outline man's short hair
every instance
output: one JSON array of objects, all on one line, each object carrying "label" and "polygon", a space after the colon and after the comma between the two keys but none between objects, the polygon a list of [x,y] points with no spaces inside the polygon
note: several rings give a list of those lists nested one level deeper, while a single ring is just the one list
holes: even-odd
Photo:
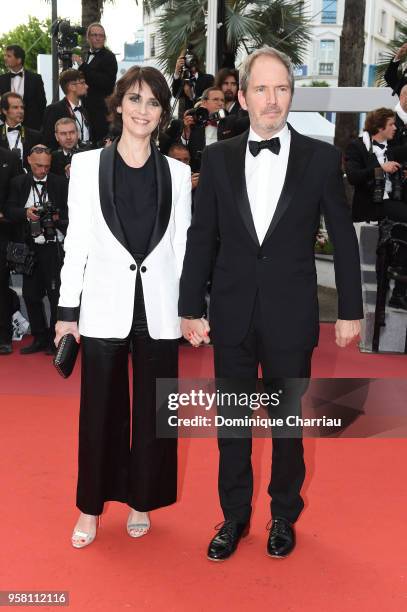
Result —
[{"label": "man's short hair", "polygon": [[287,70],[289,83],[292,96],[294,92],[294,78],[293,65],[290,58],[285,54],[272,47],[265,45],[247,56],[243,61],[240,67],[239,72],[240,89],[246,94],[250,77],[251,70],[254,62],[258,57],[265,56],[271,57],[280,61],[284,65]]},{"label": "man's short hair", "polygon": [[83,73],[75,69],[72,68],[62,71],[59,77],[59,84],[65,95],[67,92],[69,83],[78,81],[80,79],[84,79]]},{"label": "man's short hair", "polygon": [[395,118],[396,116],[395,112],[391,109],[382,107],[369,112],[368,111],[365,121],[364,129],[372,136],[379,132],[380,129],[384,129],[389,119]]},{"label": "man's short hair", "polygon": [[209,98],[209,94],[214,91],[220,91],[223,95],[223,92],[220,87],[213,86],[204,90],[203,95],[202,93],[201,101],[208,100]]},{"label": "man's short hair", "polygon": [[239,84],[239,74],[237,70],[233,68],[222,68],[216,73],[215,78],[214,86],[220,88],[221,88],[228,77],[233,77],[236,81],[237,87]]},{"label": "man's short hair", "polygon": [[9,110],[10,102],[8,101],[12,98],[16,98],[22,101],[23,103],[23,99],[21,95],[15,92],[10,91],[3,94],[2,94],[0,102],[0,108],[2,111],[7,110],[5,111]]},{"label": "man's short hair", "polygon": [[92,22],[88,27],[86,33],[86,37],[88,38],[92,27],[98,27],[102,29],[106,39],[106,32],[104,26],[99,22]]},{"label": "man's short hair", "polygon": [[188,152],[189,156],[190,154],[188,147],[186,146],[182,143],[175,143],[171,145],[168,151],[168,156],[171,156],[171,152],[172,153],[176,150],[180,150]]},{"label": "man's short hair", "polygon": [[65,117],[58,119],[55,124],[55,133],[57,133],[59,126],[65,125],[72,124],[77,128],[76,122],[73,118],[69,117]]},{"label": "man's short hair", "polygon": [[17,59],[21,59],[22,65],[24,65],[25,59],[25,53],[24,49],[20,46],[16,44],[11,44],[13,45],[9,45],[6,47],[6,51],[12,51],[14,55]]}]

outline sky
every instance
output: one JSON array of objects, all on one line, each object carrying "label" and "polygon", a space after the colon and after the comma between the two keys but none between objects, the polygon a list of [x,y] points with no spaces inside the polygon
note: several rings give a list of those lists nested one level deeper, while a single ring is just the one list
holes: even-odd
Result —
[{"label": "sky", "polygon": [[[107,43],[114,53],[118,54],[118,60],[123,56],[123,46],[125,42],[134,42],[134,34],[142,25],[142,0],[136,4],[136,0],[115,0],[114,5],[106,3],[102,18],[102,23],[106,29],[107,37]],[[51,18],[51,3],[44,0],[16,0],[12,10],[2,11],[0,21],[0,35],[23,23],[27,23],[29,14],[40,19]],[[58,17],[70,19],[71,24],[80,24],[81,14],[81,0],[58,0]]]}]

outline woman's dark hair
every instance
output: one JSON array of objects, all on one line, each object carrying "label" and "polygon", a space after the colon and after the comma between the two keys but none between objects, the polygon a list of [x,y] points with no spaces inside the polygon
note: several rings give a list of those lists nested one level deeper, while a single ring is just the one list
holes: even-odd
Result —
[{"label": "woman's dark hair", "polygon": [[365,122],[364,129],[372,136],[378,133],[379,130],[385,128],[388,120],[396,117],[395,112],[391,109],[382,107],[372,111],[368,112]]},{"label": "woman's dark hair", "polygon": [[144,82],[150,87],[153,94],[162,107],[162,113],[158,127],[152,135],[154,139],[157,135],[157,131],[165,129],[170,117],[171,111],[170,107],[171,95],[170,89],[164,76],[158,69],[151,67],[133,66],[117,81],[113,93],[107,100],[109,116],[113,129],[121,132],[123,126],[121,113],[117,112],[117,108],[122,105],[124,96],[131,87],[138,83],[141,89]]}]

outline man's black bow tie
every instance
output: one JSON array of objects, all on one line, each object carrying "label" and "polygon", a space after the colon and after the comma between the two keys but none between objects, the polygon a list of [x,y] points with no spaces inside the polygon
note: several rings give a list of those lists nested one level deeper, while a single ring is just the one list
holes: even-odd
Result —
[{"label": "man's black bow tie", "polygon": [[80,111],[78,112],[82,113],[82,107],[80,106],[76,106],[73,108],[73,112]]},{"label": "man's black bow tie", "polygon": [[281,147],[279,138],[276,137],[268,140],[258,141],[249,141],[249,149],[251,153],[254,157],[258,155],[262,149],[268,149],[275,154],[278,155]]},{"label": "man's black bow tie", "polygon": [[385,149],[386,147],[386,145],[375,140],[373,140],[372,143],[373,145],[377,146],[381,149]]},{"label": "man's black bow tie", "polygon": [[8,73],[10,74],[10,78],[13,78],[18,76],[21,77],[23,76],[23,72],[21,71],[22,72],[14,73]]},{"label": "man's black bow tie", "polygon": [[38,181],[36,180],[34,181],[35,185],[39,185],[43,186],[46,185],[46,181]]},{"label": "man's black bow tie", "polygon": [[18,126],[12,127],[8,127],[8,132],[16,131],[20,132],[21,131],[21,127],[23,126],[19,125]]}]

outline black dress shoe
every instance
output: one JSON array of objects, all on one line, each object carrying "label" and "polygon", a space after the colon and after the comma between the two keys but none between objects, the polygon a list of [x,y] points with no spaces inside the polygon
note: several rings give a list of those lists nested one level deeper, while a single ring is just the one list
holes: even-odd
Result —
[{"label": "black dress shoe", "polygon": [[29,345],[21,349],[20,348],[20,353],[23,354],[31,354],[39,352],[46,350],[49,346],[49,341],[41,338],[34,338],[33,342]]},{"label": "black dress shoe", "polygon": [[4,344],[0,344],[0,355],[7,355],[12,353],[13,352],[12,345],[7,343],[2,343]]},{"label": "black dress shoe", "polygon": [[295,548],[295,535],[293,527],[289,521],[283,518],[275,518],[272,522],[267,543],[267,554],[274,558],[284,558]]},{"label": "black dress shoe", "polygon": [[249,529],[249,523],[239,523],[228,520],[223,523],[215,537],[211,541],[208,548],[208,552],[207,556],[209,560],[216,561],[220,561],[228,559],[235,551],[241,538],[247,536]]}]

